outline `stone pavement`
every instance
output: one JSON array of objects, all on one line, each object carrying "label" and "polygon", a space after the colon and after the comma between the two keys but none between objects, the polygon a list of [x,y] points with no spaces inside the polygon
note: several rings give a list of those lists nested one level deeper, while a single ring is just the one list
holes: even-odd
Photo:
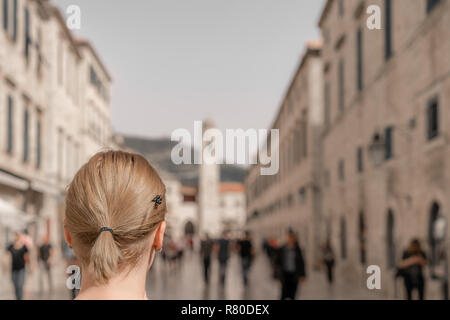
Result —
[{"label": "stone pavement", "polygon": [[[147,290],[149,298],[159,300],[165,299],[176,300],[186,299],[199,300],[207,299],[244,300],[270,300],[279,298],[280,288],[279,282],[272,279],[270,266],[265,256],[257,256],[250,272],[250,284],[246,289],[242,284],[239,259],[234,253],[230,259],[225,287],[223,289],[218,283],[218,263],[213,259],[209,286],[205,286],[203,281],[201,261],[197,254],[186,253],[183,264],[176,268],[171,268],[158,256],[147,280]],[[368,290],[363,282],[359,288],[338,280],[332,288],[327,285],[324,272],[309,272],[306,282],[300,287],[297,299],[317,300],[328,299],[380,299],[376,292]],[[39,293],[38,271],[28,274],[24,295],[24,299],[38,299],[65,300],[71,298],[71,293],[65,286],[66,276],[64,272],[65,266],[61,265],[53,269],[55,288],[52,293]],[[0,299],[14,299],[12,285],[7,275],[0,274]]]},{"label": "stone pavement", "polygon": [[[148,283],[148,295],[150,299],[193,299],[197,300],[206,299],[247,300],[256,300],[279,299],[280,287],[279,282],[271,278],[271,268],[265,256],[257,256],[250,272],[250,285],[245,289],[242,283],[239,258],[233,255],[229,263],[225,289],[218,285],[218,266],[215,260],[212,264],[211,277],[209,286],[205,285],[202,278],[202,272],[200,260],[197,255],[186,257],[182,267],[175,271],[170,271],[163,266],[162,259],[156,262],[153,272],[149,274]],[[315,300],[334,299],[354,300],[367,299],[383,299],[374,291],[368,290],[363,281],[361,287],[353,286],[343,281],[337,281],[332,288],[328,287],[324,272],[310,272],[305,283],[300,287],[297,299]]]},{"label": "stone pavement", "polygon": [[[42,293],[40,290],[40,270],[35,266],[32,271],[28,266],[25,282],[24,291],[24,300],[67,300],[71,298],[71,292],[66,287],[65,282],[68,277],[65,273],[66,263],[63,261],[53,266],[52,271],[52,275],[54,287],[51,293],[48,289],[47,277],[43,278],[43,284]],[[15,299],[13,286],[10,277],[9,269],[0,273],[0,300],[11,300]]]}]

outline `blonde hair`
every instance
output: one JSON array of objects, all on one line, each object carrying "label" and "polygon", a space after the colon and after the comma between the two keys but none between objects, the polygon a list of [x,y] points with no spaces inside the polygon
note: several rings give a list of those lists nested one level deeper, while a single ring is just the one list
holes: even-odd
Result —
[{"label": "blonde hair", "polygon": [[[75,254],[82,264],[91,268],[96,282],[103,284],[124,269],[130,270],[138,264],[144,250],[149,249],[148,237],[159,225],[165,218],[166,209],[165,194],[165,187],[160,177],[146,159],[139,155],[120,151],[110,151],[97,153],[78,171],[68,189],[65,212],[66,226],[72,237]],[[110,228],[112,232],[101,232],[100,228]],[[162,202],[154,200],[158,196],[162,197]]]}]

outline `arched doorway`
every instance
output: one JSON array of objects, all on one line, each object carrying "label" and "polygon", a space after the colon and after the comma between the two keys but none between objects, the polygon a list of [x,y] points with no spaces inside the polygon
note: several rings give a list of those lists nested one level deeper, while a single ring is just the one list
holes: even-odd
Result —
[{"label": "arched doorway", "polygon": [[[433,202],[430,209],[429,227],[429,235],[430,253],[431,257],[430,262],[430,271],[433,278],[442,280],[442,292],[444,301],[449,299],[448,272],[448,264],[446,242],[446,235],[447,223],[441,207],[438,202]],[[443,269],[444,276],[442,276],[442,271]],[[441,272],[437,272],[437,270],[441,270]]]},{"label": "arched doorway", "polygon": [[359,243],[360,263],[363,265],[367,264],[366,263],[366,227],[365,216],[363,211],[362,210],[359,214],[358,225],[358,237]]},{"label": "arched doorway", "polygon": [[195,228],[194,224],[190,221],[186,222],[184,229],[184,232],[186,236],[191,236],[195,234]]},{"label": "arched doorway", "polygon": [[346,259],[347,257],[347,238],[346,221],[344,216],[342,216],[340,220],[340,239],[341,253],[341,257],[342,259]]},{"label": "arched doorway", "polygon": [[428,239],[430,247],[430,262],[431,268],[439,264],[440,256],[440,252],[441,246],[445,243],[446,233],[446,222],[441,210],[440,204],[437,202],[433,202],[430,208],[429,220],[428,233]]},{"label": "arched doorway", "polygon": [[332,227],[331,214],[330,216],[326,218],[326,224],[325,228],[326,236],[326,241],[331,243],[332,239]]},{"label": "arched doorway", "polygon": [[387,259],[387,264],[389,269],[391,269],[395,267],[395,254],[396,256],[395,247],[395,221],[394,212],[390,209],[389,209],[387,214],[386,237]]}]

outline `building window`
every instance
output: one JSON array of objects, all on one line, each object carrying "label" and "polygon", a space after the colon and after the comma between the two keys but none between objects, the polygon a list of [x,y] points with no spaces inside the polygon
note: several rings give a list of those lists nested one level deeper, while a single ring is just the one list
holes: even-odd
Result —
[{"label": "building window", "polygon": [[8,4],[9,0],[3,0],[3,27],[5,31],[8,31],[9,23],[8,18],[8,10],[9,12]]},{"label": "building window", "polygon": [[24,15],[25,23],[25,42],[24,53],[26,58],[28,59],[29,55],[31,41],[30,36],[30,18],[29,9],[27,8],[25,8],[25,17]]},{"label": "building window", "polygon": [[395,241],[395,232],[394,234],[395,223],[393,211],[389,208],[387,215],[387,228],[386,235],[387,257],[387,264],[389,269],[393,269],[394,268],[396,264]]},{"label": "building window", "polygon": [[393,147],[394,149],[393,142],[393,128],[391,127],[389,127],[385,129],[385,160],[388,160],[392,158],[393,156]]},{"label": "building window", "polygon": [[294,152],[295,162],[296,164],[300,163],[301,159],[301,152],[300,148],[301,138],[301,132],[299,128],[297,129],[295,129],[294,136]]},{"label": "building window", "polygon": [[36,167],[38,170],[41,166],[42,146],[41,147],[42,140],[41,142],[42,133],[41,122],[42,121],[38,120],[36,126]]},{"label": "building window", "polygon": [[343,112],[345,108],[345,97],[344,93],[345,87],[344,65],[344,61],[342,58],[339,62],[338,71],[338,90],[339,108],[339,112]]},{"label": "building window", "polygon": [[14,109],[14,104],[12,96],[8,96],[7,103],[8,107],[7,126],[7,152],[12,153],[13,149],[13,145],[14,125],[13,117]]},{"label": "building window", "polygon": [[57,58],[58,72],[58,83],[61,87],[63,83],[63,40],[61,39],[59,39],[58,44],[58,54]]},{"label": "building window", "polygon": [[435,99],[429,103],[427,110],[427,132],[428,140],[432,140],[438,136],[439,134],[439,106],[438,101],[439,100]]},{"label": "building window", "polygon": [[302,157],[305,158],[307,157],[308,153],[308,128],[307,123],[308,125],[307,119],[307,115],[305,111],[303,114],[303,117],[301,122],[302,134],[301,132],[302,144],[301,142],[302,148]]},{"label": "building window", "polygon": [[12,37],[14,41],[17,41],[18,19],[18,0],[13,0],[13,32]]},{"label": "building window", "polygon": [[386,15],[385,22],[386,20],[385,27],[385,60],[389,60],[392,55],[392,1],[390,0],[385,0],[385,17]]},{"label": "building window", "polygon": [[427,0],[427,13],[430,13],[436,6],[437,5],[440,3],[440,0]]},{"label": "building window", "polygon": [[299,200],[301,204],[304,204],[306,201],[306,190],[303,186],[301,189],[300,187],[299,194]]},{"label": "building window", "polygon": [[[90,66],[90,70],[89,75],[90,73],[89,79],[90,77],[90,82],[97,90],[97,91],[101,97],[102,96],[106,101],[106,89],[103,84],[98,75],[93,67],[94,66]],[[288,106],[290,109],[291,104],[290,100],[289,102],[288,100]]]},{"label": "building window", "polygon": [[366,263],[366,235],[366,225],[364,212],[361,211],[359,214],[358,235],[359,241],[360,261],[361,265],[365,265]]},{"label": "building window", "polygon": [[362,147],[358,147],[357,150],[357,171],[358,173],[362,173],[364,170],[363,153],[363,149]]},{"label": "building window", "polygon": [[325,128],[328,129],[331,123],[331,113],[330,88],[330,84],[327,82],[324,87],[324,114]]},{"label": "building window", "polygon": [[433,267],[437,265],[439,261],[439,243],[446,239],[439,239],[439,235],[435,233],[440,229],[436,227],[438,227],[438,223],[441,219],[441,211],[439,203],[433,202],[430,209],[429,221],[428,230],[428,237],[430,252],[431,254],[429,259],[431,267]]},{"label": "building window", "polygon": [[339,0],[338,7],[339,17],[343,17],[344,15],[344,0]]},{"label": "building window", "polygon": [[293,202],[294,198],[292,194],[290,194],[286,197],[286,201],[287,207],[291,207],[293,204]]},{"label": "building window", "polygon": [[357,85],[358,91],[362,91],[363,89],[363,47],[362,49],[363,37],[362,30],[360,27],[357,31]]},{"label": "building window", "polygon": [[41,29],[38,29],[37,38],[36,48],[37,54],[37,63],[36,70],[37,76],[41,76],[42,66],[42,59],[43,61],[42,55],[42,51],[41,53],[42,47],[41,49],[42,41],[42,33]]},{"label": "building window", "polygon": [[73,154],[72,145],[72,141],[71,137],[67,136],[66,146],[65,163],[65,178],[71,178],[72,174],[72,170],[71,163]]},{"label": "building window", "polygon": [[62,180],[63,172],[63,142],[64,144],[63,138],[64,140],[63,133],[63,132],[60,128],[58,131],[58,140],[57,163],[58,170],[57,171],[58,179],[61,180]]},{"label": "building window", "polygon": [[23,131],[23,160],[24,162],[28,162],[29,158],[29,111],[26,109],[25,108],[24,115],[24,121],[23,126],[24,124]]},{"label": "building window", "polygon": [[340,159],[342,160],[339,160],[338,165],[338,176],[340,181],[344,181],[345,177],[345,164],[344,160]]},{"label": "building window", "polygon": [[347,239],[346,224],[345,217],[341,217],[340,222],[340,241],[341,253],[341,257],[342,259],[346,259],[347,257]]}]

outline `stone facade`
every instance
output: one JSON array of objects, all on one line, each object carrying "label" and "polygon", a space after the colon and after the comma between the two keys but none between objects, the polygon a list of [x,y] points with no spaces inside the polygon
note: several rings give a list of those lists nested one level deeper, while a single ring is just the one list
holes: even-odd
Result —
[{"label": "stone facade", "polygon": [[[323,139],[323,213],[324,217],[323,234],[331,239],[338,255],[338,275],[364,285],[367,265],[379,265],[382,271],[382,292],[388,298],[394,298],[394,276],[396,264],[400,261],[402,252],[412,238],[419,238],[430,259],[430,265],[444,266],[445,261],[433,261],[437,248],[429,241],[433,236],[433,224],[440,216],[448,218],[450,182],[449,142],[450,64],[450,1],[435,1],[435,8],[427,8],[427,1],[420,0],[402,1],[369,1],[348,0],[344,1],[328,1],[319,24],[324,38],[323,54],[324,70],[325,129]],[[368,5],[378,5],[381,9],[383,25],[381,30],[371,30],[366,27]],[[428,298],[439,298],[439,281],[427,281]]]},{"label": "stone facade", "polygon": [[[26,228],[34,242],[39,244],[43,235],[48,233],[54,246],[59,249],[63,242],[62,227],[64,193],[68,184],[79,167],[94,153],[112,144],[109,95],[111,78],[89,42],[76,40],[67,28],[65,19],[57,8],[49,1],[4,0],[0,8],[0,197],[19,212],[31,214],[32,219],[25,224],[21,223],[20,215],[16,217],[16,223],[3,224],[0,219],[0,247],[4,248],[11,239],[13,231],[22,231]],[[96,82],[91,75],[90,67],[96,70]],[[55,250],[58,256],[62,254],[61,250]]]},{"label": "stone facade", "polygon": [[[289,117],[289,100],[304,71],[298,72],[284,101],[274,126],[280,129],[280,151],[281,171],[276,177],[261,177],[257,166],[250,169],[246,180],[249,226],[263,236],[278,236],[290,225],[298,231],[307,256],[319,257],[317,244],[330,240],[337,256],[337,276],[362,287],[366,286],[368,265],[379,265],[382,273],[381,295],[387,298],[402,298],[404,293],[395,290],[394,275],[404,249],[413,238],[418,238],[428,256],[426,296],[430,298],[441,298],[441,286],[448,277],[448,222],[450,179],[449,145],[450,61],[450,0],[432,1],[422,0],[398,1],[329,0],[326,4],[319,21],[323,42],[320,60],[323,81],[314,83],[322,93],[321,103],[315,104],[308,101],[309,95],[294,96],[294,113]],[[312,140],[318,150],[310,159],[316,166],[307,163],[292,165],[287,161],[301,144],[298,140],[292,144],[290,132],[302,129],[296,120],[300,115],[302,106],[319,107],[323,121],[320,133]],[[381,12],[381,29],[368,29],[367,20],[371,17],[366,9],[375,4]],[[298,189],[308,180],[314,181],[318,196],[314,199],[314,189]],[[306,199],[304,208],[299,203],[300,199]],[[432,279],[433,273],[439,280]]]},{"label": "stone facade", "polygon": [[305,254],[308,265],[312,266],[317,258],[314,249],[319,245],[315,230],[320,224],[320,191],[318,187],[320,176],[321,164],[320,160],[321,146],[320,137],[323,123],[322,66],[320,43],[311,42],[308,46],[297,71],[285,97],[272,129],[279,129],[280,144],[279,149],[280,170],[278,174],[271,176],[260,175],[260,165],[252,166],[247,174],[246,181],[248,227],[253,233],[258,244],[266,237],[275,237],[283,240],[289,226],[298,232],[301,246],[305,249]]}]

